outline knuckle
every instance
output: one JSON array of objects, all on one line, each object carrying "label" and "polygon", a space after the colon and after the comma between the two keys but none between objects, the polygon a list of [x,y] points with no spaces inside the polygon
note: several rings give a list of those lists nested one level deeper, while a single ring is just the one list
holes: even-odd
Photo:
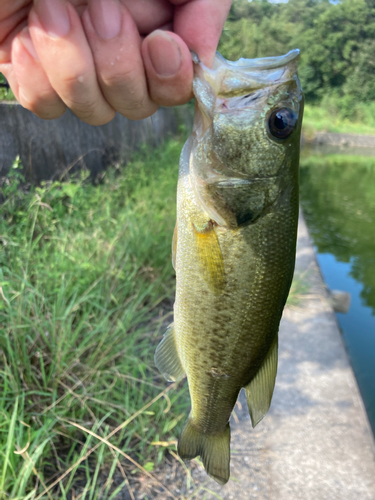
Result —
[{"label": "knuckle", "polygon": [[97,109],[96,108],[96,103],[92,102],[88,100],[74,99],[70,99],[68,106],[82,121],[90,123],[94,118],[96,114]]},{"label": "knuckle", "polygon": [[112,120],[115,115],[115,111],[109,107],[97,105],[96,101],[90,102],[92,101],[80,102],[76,102],[71,103],[69,107],[74,114],[82,121],[88,124],[96,126],[100,126],[105,124]]},{"label": "knuckle", "polygon": [[144,96],[143,98],[135,99],[128,98],[124,99],[120,102],[116,108],[118,112],[127,118],[133,120],[141,120],[149,117],[153,115],[158,109],[158,105],[149,100],[148,96]]},{"label": "knuckle", "polygon": [[133,120],[140,120],[149,117],[156,112],[158,106],[150,100],[145,80],[143,76],[135,69],[130,68],[119,72],[105,75],[101,74],[101,87],[104,94],[110,104],[121,114],[127,118]]},{"label": "knuckle", "polygon": [[193,97],[192,90],[192,82],[188,79],[184,79],[180,74],[177,77],[167,82],[160,83],[160,82],[151,78],[149,80],[149,86],[151,99],[160,106],[165,106],[167,107],[185,104]]},{"label": "knuckle", "polygon": [[193,97],[191,92],[183,94],[179,94],[174,91],[163,91],[159,90],[151,92],[151,96],[152,100],[160,106],[168,107],[182,105],[187,103]]},{"label": "knuckle", "polygon": [[20,89],[19,96],[19,100],[21,105],[40,118],[45,119],[54,119],[60,117],[64,113],[66,108],[63,102],[57,97],[55,93],[45,89],[39,91],[37,95],[29,95],[22,89]]},{"label": "knuckle", "polygon": [[90,82],[90,76],[88,72],[76,72],[72,71],[72,72],[65,74],[62,78],[58,86],[62,87],[67,94],[75,94],[84,92]]},{"label": "knuckle", "polygon": [[138,88],[142,83],[142,78],[139,73],[135,67],[131,67],[127,68],[124,68],[120,71],[107,70],[107,71],[101,73],[101,78],[102,82],[106,87],[111,88],[120,86],[126,86],[130,88]]},{"label": "knuckle", "polygon": [[64,75],[63,79],[59,84],[60,94],[67,105],[80,120],[91,125],[102,125],[107,123],[113,119],[115,112],[104,100],[101,94],[96,81],[94,81],[93,76],[90,71],[84,71],[76,72],[72,71]]},{"label": "knuckle", "polygon": [[145,108],[138,111],[131,111],[123,112],[119,111],[122,115],[131,120],[137,121],[145,119],[150,117],[156,112],[158,108],[157,107],[155,108]]}]

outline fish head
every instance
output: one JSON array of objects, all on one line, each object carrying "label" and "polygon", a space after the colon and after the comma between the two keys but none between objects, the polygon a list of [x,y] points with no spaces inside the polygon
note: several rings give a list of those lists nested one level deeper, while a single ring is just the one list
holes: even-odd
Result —
[{"label": "fish head", "polygon": [[195,117],[193,145],[190,162],[190,173],[197,198],[202,207],[219,225],[232,227],[253,222],[273,203],[279,198],[286,180],[293,176],[298,179],[299,148],[303,108],[303,94],[297,74],[299,51],[294,50],[283,56],[257,59],[241,59],[236,62],[228,61],[217,53],[213,68],[209,69],[198,61],[195,66],[194,90],[197,106]]}]

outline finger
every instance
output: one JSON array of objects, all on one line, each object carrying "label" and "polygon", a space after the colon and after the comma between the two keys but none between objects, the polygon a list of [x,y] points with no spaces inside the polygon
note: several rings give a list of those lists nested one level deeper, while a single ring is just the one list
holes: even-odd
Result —
[{"label": "finger", "polygon": [[30,35],[28,27],[25,27],[17,36],[13,41],[12,52],[12,57],[13,73],[18,85],[17,98],[21,105],[28,109],[41,118],[46,119],[52,119],[61,116],[65,111],[66,107],[52,87],[41,65]]},{"label": "finger", "polygon": [[[0,72],[4,74],[17,100],[18,100],[18,92],[19,88],[14,71],[13,65],[11,61],[12,57],[12,47],[13,41],[17,34],[27,25],[27,19],[24,19],[21,15],[21,19],[17,17],[13,30],[9,31],[9,25],[6,20],[0,22],[0,34],[1,32],[0,41]],[[5,32],[7,32],[7,36],[5,36]]]},{"label": "finger", "polygon": [[199,57],[207,66],[211,67],[226,18],[227,18],[231,4],[231,0],[191,0],[187,2],[184,0],[169,0],[175,5],[174,32],[182,38],[190,49],[197,53]]},{"label": "finger", "polygon": [[103,96],[96,77],[94,62],[79,16],[71,4],[65,0],[36,0],[33,9],[30,13],[29,20],[30,33],[41,64],[53,88],[68,107],[83,121],[92,125],[100,125],[109,122],[116,113]]},{"label": "finger", "polygon": [[150,95],[153,101],[162,106],[172,106],[182,104],[187,102],[191,99],[192,95],[193,66],[190,52],[187,46],[179,36],[171,32],[156,30],[145,39],[142,44],[142,53],[148,81]]},{"label": "finger", "polygon": [[168,0],[141,0],[143,1],[135,0],[121,0],[130,13],[141,35],[148,35],[148,34],[173,20],[174,8]]},{"label": "finger", "polygon": [[158,107],[149,97],[145,72],[140,51],[141,39],[136,26],[128,10],[116,0],[91,0],[88,9],[82,16],[82,20],[95,62],[96,72],[102,92],[111,106],[127,118],[137,120],[148,117],[155,113]]},{"label": "finger", "polygon": [[15,5],[14,6],[15,2],[10,2],[9,1],[7,5],[3,5],[4,1],[1,2],[0,23],[0,61],[3,62],[5,58],[9,60],[10,52],[8,51],[3,51],[6,46],[4,42],[11,34],[21,30],[23,26],[20,27],[20,25],[25,25],[27,21],[28,13],[30,8],[28,5],[24,7]]}]

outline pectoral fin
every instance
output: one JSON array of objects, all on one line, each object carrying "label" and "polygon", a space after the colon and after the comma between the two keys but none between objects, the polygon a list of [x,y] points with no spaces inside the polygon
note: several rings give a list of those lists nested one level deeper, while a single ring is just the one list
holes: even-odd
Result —
[{"label": "pectoral fin", "polygon": [[224,290],[226,282],[223,258],[215,228],[212,222],[208,221],[204,228],[197,228],[195,224],[193,224],[196,245],[198,252],[198,256],[202,269],[205,280],[213,293],[219,294]]},{"label": "pectoral fin", "polygon": [[245,392],[253,428],[261,421],[266,414],[270,406],[275,384],[277,370],[278,352],[278,337],[277,334],[264,360],[262,365],[255,376],[249,384],[245,388]]},{"label": "pectoral fin", "polygon": [[182,366],[177,350],[173,322],[168,328],[157,348],[155,352],[154,360],[157,368],[167,381],[176,381],[181,379],[185,374],[184,368]]}]

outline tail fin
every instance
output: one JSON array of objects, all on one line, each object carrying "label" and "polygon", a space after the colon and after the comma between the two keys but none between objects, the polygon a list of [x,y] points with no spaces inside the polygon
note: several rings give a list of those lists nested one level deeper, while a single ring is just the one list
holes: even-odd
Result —
[{"label": "tail fin", "polygon": [[191,421],[191,417],[189,417],[181,433],[178,444],[178,454],[183,459],[192,459],[200,455],[207,473],[212,478],[222,485],[228,482],[230,475],[230,427],[228,422],[226,429],[219,433],[209,435],[201,432],[197,429]]}]

